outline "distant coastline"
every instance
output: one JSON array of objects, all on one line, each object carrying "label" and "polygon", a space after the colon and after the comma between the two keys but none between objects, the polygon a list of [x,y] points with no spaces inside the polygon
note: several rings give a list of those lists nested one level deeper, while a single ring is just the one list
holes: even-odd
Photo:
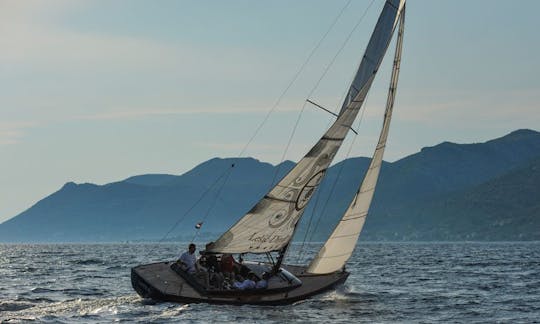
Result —
[{"label": "distant coastline", "polygon": [[[540,240],[540,187],[540,133],[532,130],[517,130],[505,136],[482,143],[460,144],[444,142],[392,163],[384,162],[378,188],[360,240],[377,242],[500,241],[529,241]],[[103,185],[67,183],[56,192],[46,197],[22,213],[0,224],[0,242],[113,242],[190,241],[195,233],[194,225],[206,214],[206,220],[196,239],[211,240],[245,213],[266,192],[269,181],[278,167],[252,158],[232,159],[214,158],[181,175],[151,174],[134,176],[122,181]],[[314,204],[309,205],[298,229],[295,241],[324,241],[351,197],[344,194],[334,194],[324,209],[324,218],[321,206],[313,213]],[[332,166],[318,193],[325,198],[341,171],[334,193],[351,193],[367,167],[369,158],[349,158]],[[216,192],[210,192],[197,207],[192,205],[226,167],[232,163],[236,164],[234,171],[215,202]],[[287,160],[278,168],[284,175],[294,164]],[[316,224],[320,231],[314,235],[310,234]],[[162,237],[177,224],[167,237]],[[215,204],[210,212],[207,207]]]}]

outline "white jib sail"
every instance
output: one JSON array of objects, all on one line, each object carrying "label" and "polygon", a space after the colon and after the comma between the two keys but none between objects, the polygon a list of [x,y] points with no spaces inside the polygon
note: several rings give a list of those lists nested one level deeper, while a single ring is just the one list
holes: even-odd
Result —
[{"label": "white jib sail", "polygon": [[349,90],[349,96],[337,119],[322,137],[285,177],[273,188],[241,219],[213,243],[207,246],[207,252],[224,253],[260,253],[278,251],[288,244],[292,237],[297,223],[303,213],[304,209],[321,181],[327,169],[345,138],[361,107],[390,42],[397,19],[397,12],[402,0],[387,0],[369,42],[355,78]]},{"label": "white jib sail", "polygon": [[315,274],[321,274],[330,273],[342,269],[352,254],[365,221],[372,200],[381,166],[385,147],[388,136],[400,67],[402,46],[405,8],[403,8],[400,15],[400,22],[392,73],[383,124],[378,143],[374,152],[372,160],[360,187],[347,210],[329,238],[308,267],[307,272]]}]

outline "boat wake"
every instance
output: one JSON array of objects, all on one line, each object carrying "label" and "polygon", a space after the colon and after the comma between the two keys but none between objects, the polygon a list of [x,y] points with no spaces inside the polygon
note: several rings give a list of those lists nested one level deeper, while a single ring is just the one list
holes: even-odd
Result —
[{"label": "boat wake", "polygon": [[164,319],[176,318],[179,316],[184,314],[189,308],[189,304],[178,305],[176,304],[170,304],[170,306],[160,313],[155,319],[163,318]]},{"label": "boat wake", "polygon": [[325,294],[321,295],[318,301],[323,303],[356,304],[371,303],[377,301],[377,296],[370,293],[356,291],[353,286],[346,285],[342,285],[332,291],[330,291]]},{"label": "boat wake", "polygon": [[87,299],[77,299],[58,302],[34,304],[22,301],[6,302],[0,303],[0,308],[2,312],[0,316],[0,320],[8,322],[27,321],[45,319],[49,319],[66,317],[70,318],[75,317],[117,315],[122,308],[135,307],[140,305],[141,298],[136,295],[129,295],[113,298]]},{"label": "boat wake", "polygon": [[59,302],[43,302],[38,304],[25,301],[10,301],[0,302],[0,323],[22,323],[30,321],[47,322],[57,322],[65,320],[80,320],[84,322],[96,320],[116,321],[123,320],[133,320],[133,318],[147,322],[165,321],[185,315],[186,311],[190,308],[189,304],[155,303],[150,303],[146,300],[140,298],[138,295],[132,294],[113,298],[83,299],[76,299]]},{"label": "boat wake", "polygon": [[324,301],[346,301],[351,300],[351,295],[355,295],[350,293],[352,289],[349,286],[345,285],[341,285],[334,290],[330,291],[325,294],[321,295],[321,300]]}]

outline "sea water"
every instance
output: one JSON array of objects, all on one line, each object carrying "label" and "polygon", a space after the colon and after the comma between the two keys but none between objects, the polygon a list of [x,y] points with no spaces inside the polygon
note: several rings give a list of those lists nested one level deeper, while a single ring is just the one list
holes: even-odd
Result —
[{"label": "sea water", "polygon": [[[500,322],[511,323],[540,321],[540,242],[518,243],[369,243],[361,242],[346,268],[352,273],[345,284],[337,289],[288,306],[241,306],[165,303],[142,299],[133,291],[130,281],[130,268],[140,264],[175,259],[187,244],[74,244],[0,245],[0,322],[13,323],[33,321],[40,322],[79,322],[90,323],[131,322],[152,323],[185,322],[312,323],[456,322],[469,323]],[[303,263],[314,255],[320,244],[309,244],[303,247],[295,245],[288,257],[289,261]]]}]

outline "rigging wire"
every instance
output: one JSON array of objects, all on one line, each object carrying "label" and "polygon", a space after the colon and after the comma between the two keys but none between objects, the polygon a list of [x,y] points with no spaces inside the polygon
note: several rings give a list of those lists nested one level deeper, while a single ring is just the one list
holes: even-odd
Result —
[{"label": "rigging wire", "polygon": [[[310,232],[312,222],[320,201],[321,197],[321,191],[317,190],[314,199],[314,204],[308,222],[300,248],[297,252],[297,256],[296,261],[298,263],[303,255],[305,244],[307,240],[307,236]],[[332,194],[334,186],[341,172],[341,167],[338,173],[338,176],[334,182],[330,195]],[[325,185],[328,182],[326,176],[323,180]],[[351,149],[349,148],[346,158],[349,156]],[[341,101],[343,100],[347,92],[345,92]],[[362,112],[360,120],[362,119],[363,114]],[[320,188],[322,188],[323,183],[321,183]],[[357,126],[358,127],[360,126],[360,122]],[[355,137],[356,139],[356,134]],[[326,202],[325,205],[326,207]]]},{"label": "rigging wire", "polygon": [[[328,197],[322,212],[319,216],[314,229],[310,236],[310,241],[312,238],[314,233],[317,231],[320,221],[330,199],[334,191],[335,186],[343,168],[345,164],[343,164],[338,173],[338,176],[335,181],[330,194]],[[305,243],[307,234],[309,231],[311,223],[311,218],[303,241],[301,248],[297,257],[297,262],[303,255],[303,250]],[[369,93],[368,93],[364,104],[364,108],[361,114],[361,116],[358,122],[358,127],[359,127],[363,119],[364,114],[367,109],[367,104]],[[355,136],[347,153],[347,157],[349,156],[353,145],[355,140],[356,140],[357,136]],[[394,70],[392,73],[392,79],[394,76]],[[396,63],[395,58],[394,60],[394,66]],[[391,87],[389,91],[393,91]],[[397,41],[399,43],[399,36]],[[406,9],[403,9],[403,13],[404,11]],[[386,110],[385,115],[386,117]]]},{"label": "rigging wire", "polygon": [[[355,24],[338,50],[331,60],[326,66],[322,74],[319,78],[314,86],[309,93],[307,97],[308,98],[304,103],[298,116],[294,127],[281,160],[283,162],[291,143],[302,115],[304,111],[309,99],[317,89],[325,76],[326,76],[338,57],[349,42],[352,36],[365,17],[372,6],[375,0],[372,0],[358,20]],[[308,223],[308,228],[306,232],[300,249],[298,253],[297,262],[303,251],[306,239],[316,208],[315,207]],[[342,164],[338,173],[338,176],[334,182],[329,197],[332,195],[337,182],[341,174],[344,164]],[[277,177],[283,164],[280,164],[274,174],[274,177],[271,184],[274,185]],[[343,101],[350,89],[346,89],[339,102],[337,110],[339,110],[339,106]],[[347,153],[346,157],[349,157],[354,142],[355,136]],[[349,83],[351,85],[357,71],[354,71]],[[324,202],[323,213],[329,201],[328,197],[325,203]],[[315,202],[316,207],[318,204],[320,195],[317,195]],[[364,110],[363,110],[361,115],[360,122],[358,123],[357,130],[360,125]],[[316,224],[316,228],[320,221],[320,216]],[[313,232],[310,238],[311,239]]]},{"label": "rigging wire", "polygon": [[[383,148],[388,134],[388,129],[384,130],[389,124],[392,111],[399,72],[399,63],[401,60],[401,53],[402,43],[405,6],[402,8],[402,15],[400,18],[398,36],[396,40],[396,44],[391,77],[390,80],[390,86],[388,92],[385,111],[384,112],[384,118],[382,128],[379,137],[379,141],[375,150],[375,154],[379,148],[381,138],[384,136]],[[375,158],[373,154],[369,167],[370,168]],[[356,200],[360,192],[358,191],[357,192],[354,199]],[[361,186],[358,190],[361,190],[364,185],[362,180]],[[367,174],[366,174],[363,179],[366,180]],[[372,191],[375,187],[375,184],[373,184]],[[382,162],[382,155],[379,156]],[[317,229],[319,222],[317,222],[316,229]],[[361,224],[359,230],[361,230],[362,226]],[[382,165],[378,164],[379,168]],[[360,234],[360,231],[355,234]],[[336,238],[340,236],[333,236]],[[369,200],[373,197],[372,195]],[[330,234],[334,235],[335,233]]]},{"label": "rigging wire", "polygon": [[[298,78],[330,32],[334,27],[350,4],[353,0],[348,0],[320,40],[317,43],[308,56],[272,107],[265,116],[263,120],[258,126],[255,131],[241,151],[237,157],[243,156],[249,146],[272,114],[295,82]],[[226,174],[225,180],[219,189],[211,208],[207,212],[204,218],[206,218],[213,207],[227,181],[230,172],[234,164],[219,176],[209,188],[203,192],[199,198],[182,216],[158,242],[164,241],[168,236],[187,216],[204,198]],[[360,23],[363,19],[374,2],[374,0],[372,0],[359,20],[329,64],[325,68],[324,72],[309,93],[308,98],[314,93],[323,79],[326,75]],[[283,162],[287,153],[306,105],[305,100],[301,111],[296,121],[295,125],[284,152],[281,161]],[[280,171],[284,163],[281,163],[274,173],[274,178],[271,183],[274,183],[276,178]],[[193,239],[195,239],[200,229],[198,227]]]},{"label": "rigging wire", "polygon": [[[310,232],[312,222],[319,203],[319,199],[320,195],[317,196],[317,200],[315,202],[315,207],[313,208],[313,212],[309,220],[307,228],[300,248],[297,255],[297,262],[304,256],[305,252],[304,248],[306,243],[308,234],[309,234],[309,241],[311,241],[313,237],[314,233],[316,233],[321,220],[322,216],[325,212],[329,202],[335,191],[336,186],[340,179],[347,160],[346,160],[350,155],[356,141],[359,135],[355,135],[352,140],[345,157],[344,162],[340,167],[337,174],[336,178],[333,182],[330,192],[326,198],[325,202],[323,204],[322,209],[318,216],[312,231]],[[363,120],[364,114],[367,108],[367,102],[369,98],[369,93],[368,93],[364,102],[363,108],[359,119],[357,123],[357,130],[361,125]]]},{"label": "rigging wire", "polygon": [[[332,186],[331,191],[324,204],[321,213],[320,213],[316,223],[314,229],[311,234],[309,240],[311,241],[313,234],[317,231],[319,224],[331,198],[335,191],[336,186],[342,174],[342,172],[347,161],[345,160],[339,169],[337,177]],[[346,157],[347,158],[349,157],[358,136],[354,136],[347,152]],[[364,114],[367,108],[363,108],[357,127],[361,127],[360,126],[363,120]],[[369,93],[364,101],[366,105],[369,96]]]},{"label": "rigging wire", "polygon": [[[284,160],[296,131],[300,120],[303,113],[308,102],[307,99],[309,99],[313,94],[319,86],[321,82],[335,62],[337,58],[341,53],[347,44],[358,27],[365,17],[375,0],[372,0],[347,36],[343,43],[330,62],[326,66],[322,74],[314,86],[309,93],[306,100],[305,100],[298,116],[294,127],[282,157],[281,162],[279,166],[274,173],[274,176],[272,182],[272,186],[276,184],[277,176],[280,172],[283,165]],[[329,196],[326,200],[321,215],[323,214],[329,201],[330,196],[333,194],[335,187],[343,169],[344,164],[342,164],[337,177],[332,187],[331,192]],[[323,218],[320,215],[315,227],[317,228],[321,218]],[[346,156],[348,157],[352,149],[352,143]],[[305,243],[304,241],[302,244],[302,250]],[[284,253],[285,254],[289,251],[286,249]],[[297,262],[300,256],[300,252],[298,255]],[[309,240],[311,240],[313,233],[312,233]]]},{"label": "rigging wire", "polygon": [[319,48],[330,32],[334,27],[338,21],[352,1],[353,0],[349,0],[334,19],[332,23],[320,40],[317,43],[299,69],[283,91],[280,95],[277,100],[265,116],[262,122],[259,124],[254,133],[243,148],[237,157],[242,157],[247,149],[264,125],[268,120],[270,116],[275,110],[281,102],[284,97],[289,90],[296,81],[304,69],[315,53]]},{"label": "rigging wire", "polygon": [[[317,43],[291,80],[282,92],[275,103],[267,113],[262,121],[258,126],[253,134],[238,155],[238,158],[242,157],[245,153],[247,149],[257,135],[268,120],[270,116],[276,109],[279,105],[292,86],[296,81],[307,65],[319,48],[330,32],[334,27],[350,4],[353,0],[348,0],[346,4],[342,8],[320,40]],[[159,242],[162,242],[178,225],[200,202],[204,197],[221,178],[223,173],[216,182],[206,191],[202,195],[178,221],[174,225],[163,237]],[[196,238],[199,232],[200,228],[198,228],[194,235],[192,241]],[[224,186],[229,176],[227,176],[221,188]],[[220,189],[215,199],[219,198]],[[209,210],[205,217],[206,218],[208,216]],[[276,177],[277,173],[276,171],[274,178]]]},{"label": "rigging wire", "polygon": [[227,182],[229,177],[231,173],[232,168],[234,168],[235,164],[232,164],[225,174],[225,177],[223,183],[219,187],[211,204],[204,216],[196,226],[196,230],[192,239],[191,242],[194,242],[200,231],[204,222],[205,222],[208,217],[210,213],[214,208],[222,190]]},{"label": "rigging wire", "polygon": [[[350,32],[334,56],[331,60],[326,66],[322,74],[319,78],[316,83],[307,96],[307,99],[309,99],[317,89],[325,76],[326,76],[330,69],[334,64],[337,58],[341,53],[362,21],[373,4],[375,0],[372,0]],[[280,172],[287,153],[293,138],[296,132],[299,123],[304,111],[308,101],[304,101],[301,109],[294,126],[285,149],[282,156],[279,167],[275,171],[273,180],[272,181],[272,186],[275,185],[276,180],[277,176]]]},{"label": "rigging wire", "polygon": [[[313,210],[310,215],[306,231],[305,231],[301,246],[297,252],[297,256],[296,260],[297,264],[302,256],[303,258],[305,244],[307,239],[307,235],[310,234],[311,225],[315,214],[319,204],[321,198],[320,191],[318,189],[314,198],[314,203]],[[341,106],[350,90],[350,88],[344,90],[336,105],[336,111],[340,110]],[[356,129],[359,129],[363,115],[367,103],[366,101],[358,123]],[[352,71],[348,84],[352,84],[356,75],[356,71]],[[331,191],[330,196],[333,192],[333,190],[341,172],[342,166],[338,172],[338,176],[334,182]],[[354,143],[354,138],[345,157],[348,158],[350,155],[351,150]],[[323,180],[325,184],[328,183],[326,176]],[[331,123],[330,121],[327,126],[327,129]],[[359,134],[355,133],[355,138]],[[321,182],[321,189],[323,184]],[[323,205],[326,206],[327,202]],[[323,207],[324,210],[327,207]],[[367,95],[366,100],[367,102]],[[318,220],[317,225],[318,227]]]},{"label": "rigging wire", "polygon": [[[184,220],[187,216],[204,198],[216,185],[222,178],[226,176],[228,179],[228,176],[235,165],[233,164],[225,170],[200,196],[190,207],[176,222],[165,234],[158,242],[159,243],[163,242],[172,231]],[[225,182],[224,184],[221,186],[224,186]]]}]

